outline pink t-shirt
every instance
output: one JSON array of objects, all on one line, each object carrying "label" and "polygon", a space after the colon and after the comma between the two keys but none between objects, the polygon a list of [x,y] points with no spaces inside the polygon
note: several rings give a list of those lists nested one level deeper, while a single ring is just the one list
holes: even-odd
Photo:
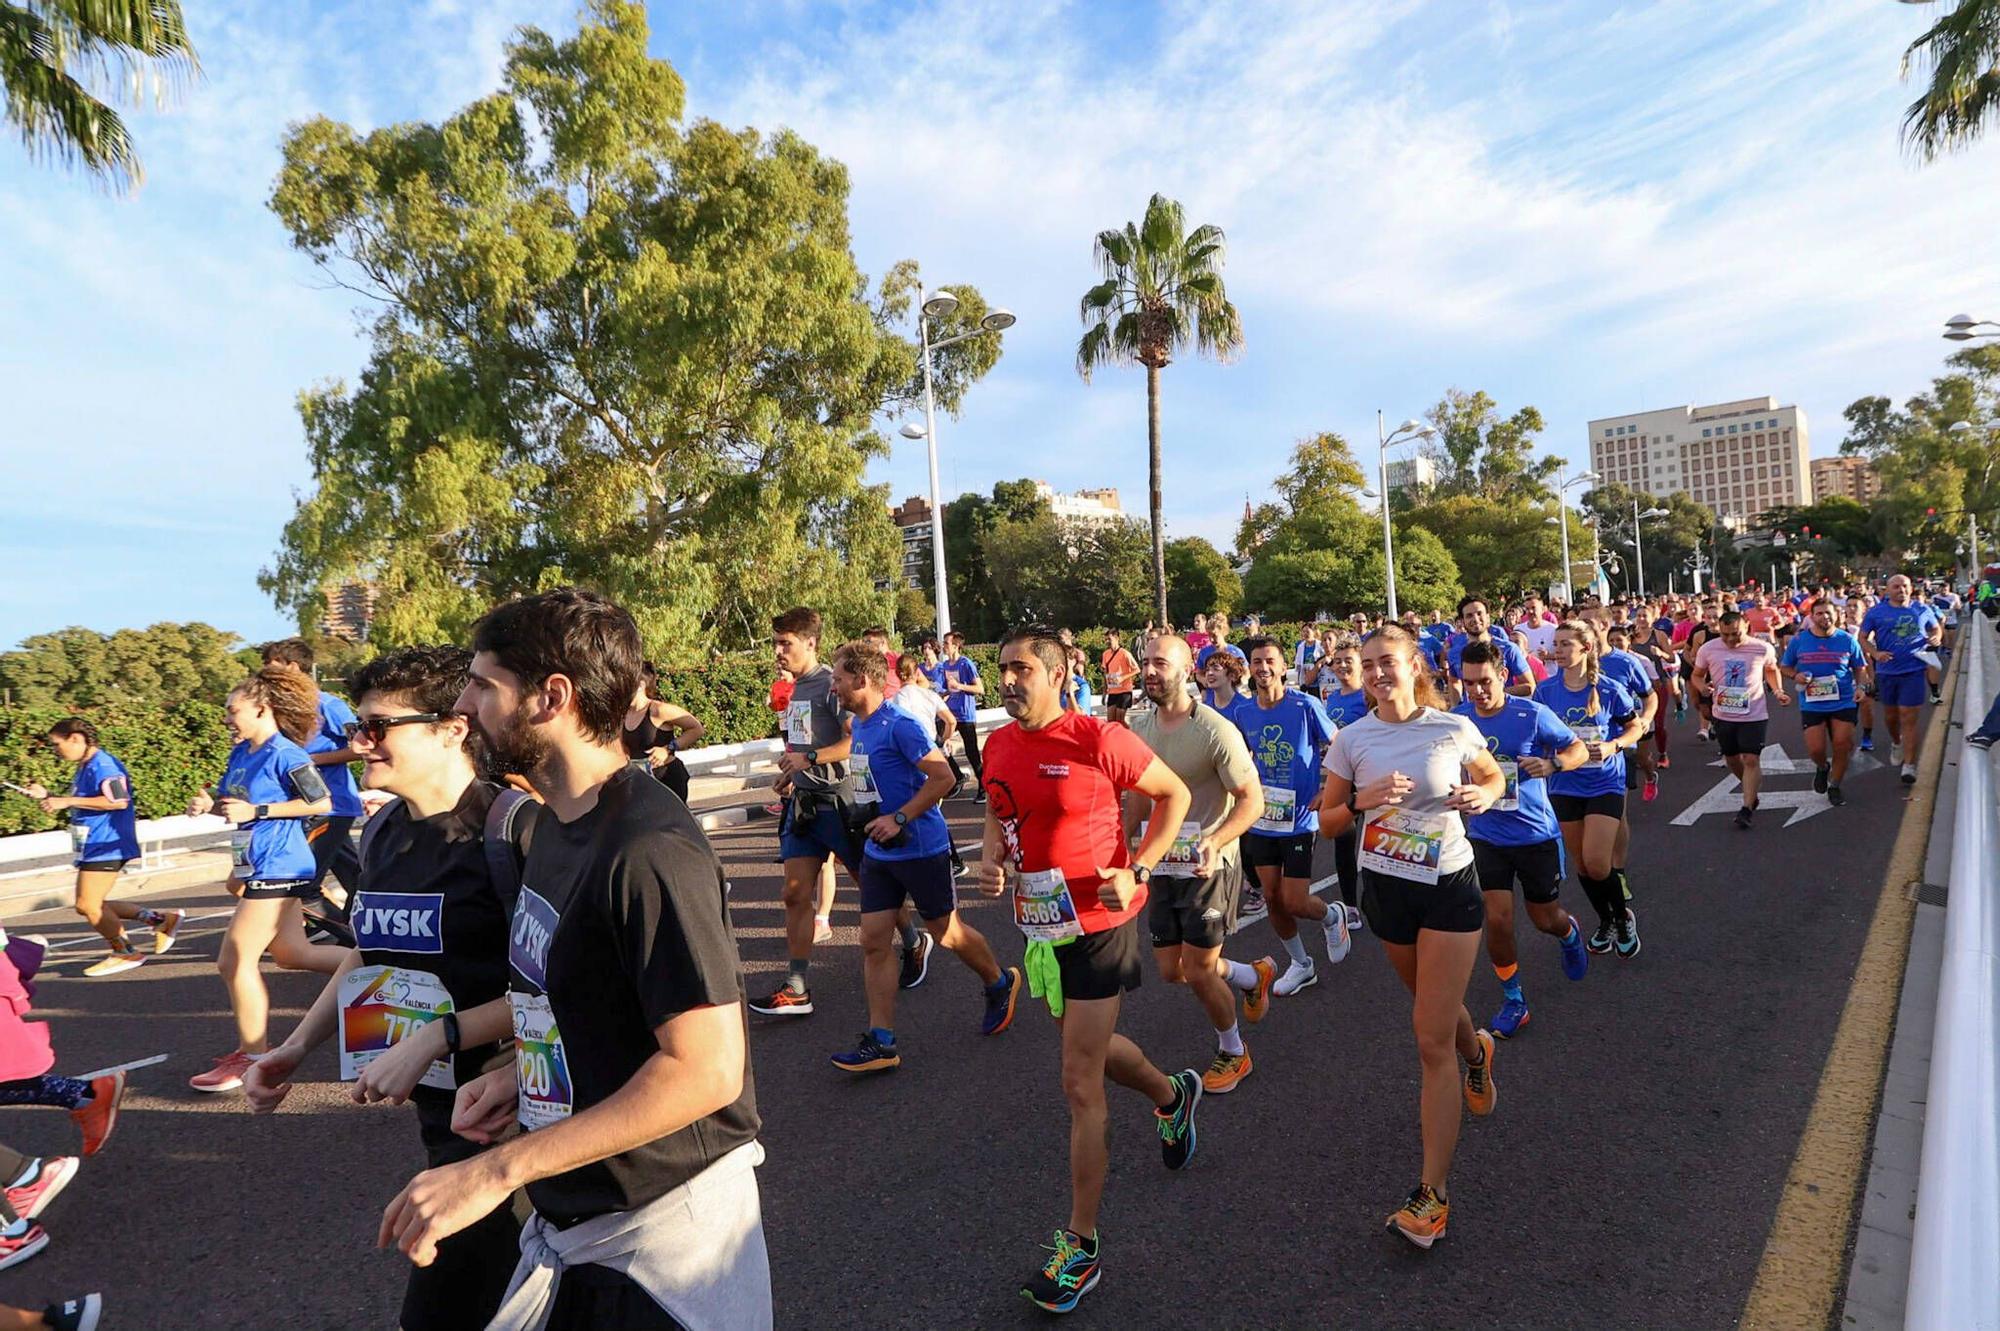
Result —
[{"label": "pink t-shirt", "polygon": [[1734,722],[1751,722],[1769,719],[1764,665],[1776,662],[1775,649],[1762,639],[1746,639],[1739,647],[1731,648],[1718,637],[1703,643],[1696,653],[1696,667],[1706,672],[1711,695],[1711,712],[1716,719]]}]

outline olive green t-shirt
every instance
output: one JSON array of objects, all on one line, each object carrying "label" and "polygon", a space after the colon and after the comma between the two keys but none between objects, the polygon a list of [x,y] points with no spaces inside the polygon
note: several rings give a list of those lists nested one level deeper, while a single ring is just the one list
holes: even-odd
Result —
[{"label": "olive green t-shirt", "polygon": [[[1130,716],[1129,726],[1186,785],[1192,798],[1188,820],[1199,824],[1203,835],[1211,833],[1227,819],[1235,803],[1230,791],[1258,784],[1256,768],[1239,728],[1229,719],[1204,703],[1196,702],[1193,714],[1170,733],[1161,729],[1157,707]],[[1239,863],[1238,847],[1232,842],[1223,856],[1227,863]],[[1164,864],[1157,872],[1172,875],[1172,867]]]}]

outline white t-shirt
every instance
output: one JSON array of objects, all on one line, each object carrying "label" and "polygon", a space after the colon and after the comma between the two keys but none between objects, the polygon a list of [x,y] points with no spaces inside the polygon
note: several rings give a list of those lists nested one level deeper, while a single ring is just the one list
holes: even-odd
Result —
[{"label": "white t-shirt", "polygon": [[1524,620],[1513,626],[1523,633],[1527,641],[1527,650],[1535,656],[1546,659],[1552,652],[1555,635],[1555,626],[1545,623],[1540,623]]},{"label": "white t-shirt", "polygon": [[[1459,814],[1444,807],[1453,786],[1464,783],[1464,766],[1488,752],[1484,738],[1469,718],[1428,707],[1405,722],[1388,722],[1373,711],[1336,732],[1322,766],[1360,788],[1399,770],[1415,784],[1399,806],[1384,806],[1434,822],[1436,831],[1442,835],[1442,847],[1437,866],[1441,873],[1452,874],[1473,864],[1473,853]],[[1369,810],[1360,815],[1365,819],[1384,810]]]},{"label": "white t-shirt", "polygon": [[946,708],[945,699],[931,689],[921,684],[907,684],[888,702],[923,724],[931,735],[936,736],[938,729],[938,717]]}]

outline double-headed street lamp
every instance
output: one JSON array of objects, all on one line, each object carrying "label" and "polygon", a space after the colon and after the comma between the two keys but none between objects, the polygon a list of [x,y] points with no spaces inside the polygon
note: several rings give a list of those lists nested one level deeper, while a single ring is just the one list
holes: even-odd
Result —
[{"label": "double-headed street lamp", "polygon": [[1387,478],[1387,451],[1390,446],[1420,439],[1436,438],[1438,432],[1435,427],[1416,419],[1405,420],[1393,433],[1384,434],[1384,414],[1378,409],[1378,434],[1381,501],[1385,560],[1387,609],[1390,621],[1395,621],[1399,616],[1393,555],[1390,489]]},{"label": "double-headed street lamp", "polygon": [[[2000,322],[1973,319],[1969,314],[1960,313],[1952,316],[1945,322],[1945,331],[1941,334],[1946,340],[1965,341],[1977,338],[2000,338]],[[1991,329],[1995,331],[1977,331],[1982,329]]]},{"label": "double-headed street lamp", "polygon": [[1564,602],[1566,606],[1573,605],[1575,600],[1572,578],[1571,556],[1567,526],[1567,505],[1565,497],[1567,490],[1576,485],[1594,482],[1598,479],[1596,473],[1587,470],[1565,480],[1566,462],[1558,467],[1558,485],[1556,489],[1559,510],[1557,515],[1547,520],[1548,524],[1558,525],[1561,531],[1562,547]]},{"label": "double-headed street lamp", "polygon": [[1656,507],[1641,512],[1636,497],[1633,502],[1633,535],[1638,594],[1643,598],[1646,593],[1641,528],[1643,519],[1647,519],[1668,516],[1668,510]]},{"label": "double-headed street lamp", "polygon": [[925,422],[921,425],[911,422],[900,427],[901,436],[911,439],[923,438],[927,441],[934,575],[934,602],[937,618],[937,630],[940,640],[951,631],[946,576],[943,517],[935,427],[932,352],[977,337],[998,334],[1017,323],[1015,315],[1004,308],[993,308],[983,317],[977,329],[933,342],[931,336],[933,323],[954,313],[960,301],[946,290],[926,294],[919,288],[920,315],[919,328],[924,379]]}]

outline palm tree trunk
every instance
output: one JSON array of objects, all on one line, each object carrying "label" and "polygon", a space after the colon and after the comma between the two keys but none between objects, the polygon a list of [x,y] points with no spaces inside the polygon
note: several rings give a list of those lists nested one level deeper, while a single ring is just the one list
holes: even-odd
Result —
[{"label": "palm tree trunk", "polygon": [[1167,598],[1162,517],[1162,455],[1160,413],[1160,368],[1155,365],[1147,365],[1149,468],[1149,496],[1154,594],[1154,622],[1164,626],[1167,622]]}]

